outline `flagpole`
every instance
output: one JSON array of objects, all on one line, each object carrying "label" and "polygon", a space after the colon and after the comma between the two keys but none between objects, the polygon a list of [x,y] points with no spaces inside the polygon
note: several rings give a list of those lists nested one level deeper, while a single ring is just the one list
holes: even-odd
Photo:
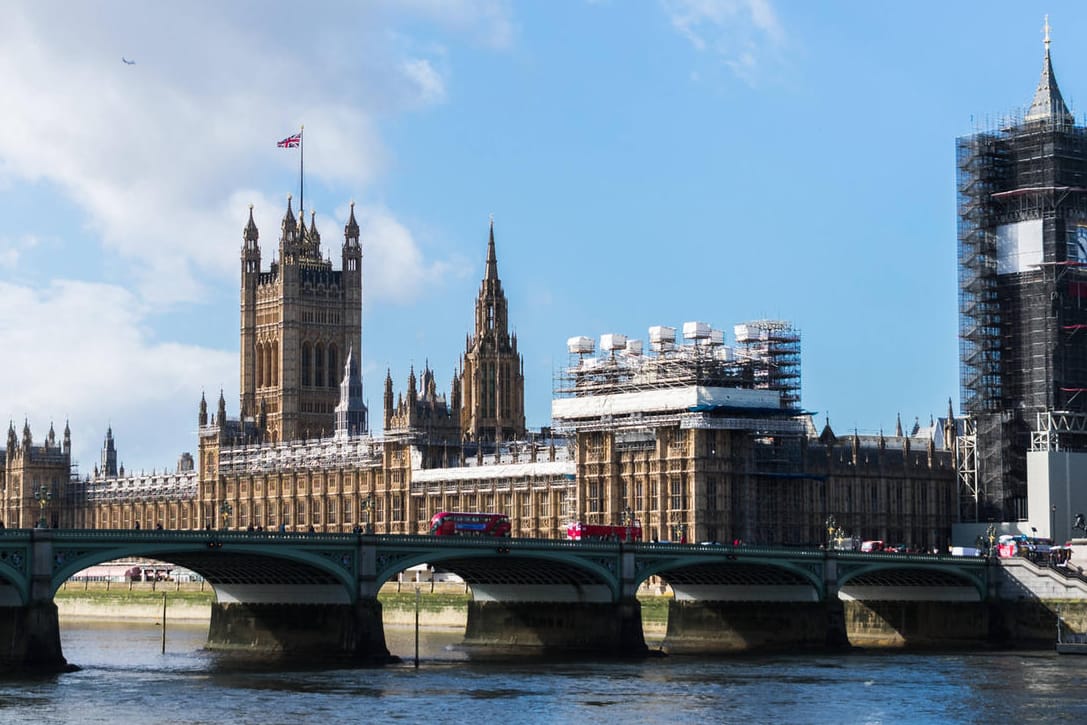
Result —
[{"label": "flagpole", "polygon": [[300,220],[303,226],[305,225],[304,212],[304,124],[300,128],[299,138],[300,158]]}]

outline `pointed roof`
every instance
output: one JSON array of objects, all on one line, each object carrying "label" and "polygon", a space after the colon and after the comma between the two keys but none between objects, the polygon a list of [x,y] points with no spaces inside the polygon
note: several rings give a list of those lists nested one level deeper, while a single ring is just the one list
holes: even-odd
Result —
[{"label": "pointed roof", "polygon": [[1039,121],[1051,121],[1071,125],[1075,120],[1065,104],[1056,81],[1050,58],[1050,44],[1048,16],[1046,16],[1044,31],[1044,60],[1042,74],[1030,108],[1025,117],[1026,122]]},{"label": "pointed roof", "polygon": [[349,219],[345,226],[345,237],[351,239],[357,239],[359,236],[359,227],[355,217],[354,208],[355,210],[355,201],[350,201],[350,208]]},{"label": "pointed roof", "polygon": [[490,220],[490,226],[485,278],[486,280],[498,280],[496,255],[495,248],[493,215]]},{"label": "pointed roof", "polygon": [[243,232],[243,240],[249,242],[256,242],[259,238],[259,233],[254,221],[253,214],[254,204],[249,204],[249,218],[246,226]]}]

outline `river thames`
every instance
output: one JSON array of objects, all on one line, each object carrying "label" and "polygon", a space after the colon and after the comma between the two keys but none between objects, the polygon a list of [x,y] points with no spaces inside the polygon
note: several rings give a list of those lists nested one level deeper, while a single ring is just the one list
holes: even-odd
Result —
[{"label": "river thames", "polygon": [[40,679],[7,678],[0,683],[0,721],[47,723],[236,723],[363,722],[566,723],[589,722],[650,723],[757,722],[796,723],[1006,723],[1073,721],[1087,719],[1087,658],[1036,652],[914,654],[902,652],[758,656],[719,658],[663,657],[631,662],[592,659],[473,661],[456,648],[460,632],[422,630],[420,638],[420,664],[414,668],[414,632],[409,628],[387,628],[388,646],[403,662],[376,669],[270,670],[228,664],[202,649],[207,625],[171,625],[163,654],[159,626],[133,622],[120,624],[62,624],[62,641],[66,658],[81,670]]}]

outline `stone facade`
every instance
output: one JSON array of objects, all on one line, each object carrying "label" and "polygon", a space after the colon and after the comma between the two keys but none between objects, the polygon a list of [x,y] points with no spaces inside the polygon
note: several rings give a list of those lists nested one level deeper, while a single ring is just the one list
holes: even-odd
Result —
[{"label": "stone facade", "polygon": [[[356,354],[361,338],[361,248],[353,208],[345,230],[342,270],[334,271],[320,257],[317,229],[295,223],[289,201],[281,232],[279,262],[262,273],[257,231],[250,214],[242,250],[241,406],[237,417],[229,417],[222,393],[212,414],[203,396],[198,409],[198,456],[182,455],[174,472],[125,473],[109,430],[93,477],[73,475],[68,430],[59,446],[51,430],[44,445],[34,445],[27,424],[20,442],[11,426],[0,472],[0,510],[8,526],[33,526],[44,513],[48,526],[104,528],[215,528],[424,534],[439,511],[482,510],[509,514],[513,536],[562,538],[568,521],[617,524],[638,518],[648,540],[732,541],[768,544],[824,544],[832,519],[836,533],[926,548],[947,546],[955,509],[956,466],[941,424],[890,437],[836,437],[828,425],[819,435],[798,405],[798,389],[777,389],[752,370],[726,363],[719,390],[779,409],[642,410],[622,421],[609,415],[573,424],[554,416],[563,433],[525,430],[523,364],[508,326],[507,303],[498,275],[492,224],[483,279],[475,307],[475,327],[447,397],[439,393],[434,371],[411,372],[404,394],[395,394],[390,373],[385,376],[382,437],[369,435]],[[713,336],[690,347],[699,355],[715,352]],[[43,485],[52,495],[42,504],[33,496]],[[676,375],[675,350],[661,358]],[[786,352],[799,364],[799,337]],[[573,384],[574,402],[586,389]]]}]

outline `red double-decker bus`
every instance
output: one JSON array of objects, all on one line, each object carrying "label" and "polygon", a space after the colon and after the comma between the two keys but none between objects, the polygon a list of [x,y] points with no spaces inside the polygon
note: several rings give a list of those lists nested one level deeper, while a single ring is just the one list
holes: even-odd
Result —
[{"label": "red double-decker bus", "polygon": [[475,512],[439,512],[432,517],[429,534],[439,536],[478,536],[507,537],[511,536],[511,526],[508,516],[504,514]]},{"label": "red double-decker bus", "polygon": [[606,525],[588,524],[578,521],[569,523],[567,527],[567,539],[578,541],[612,541],[637,542],[642,540],[642,530],[640,521],[636,520],[627,525]]}]

